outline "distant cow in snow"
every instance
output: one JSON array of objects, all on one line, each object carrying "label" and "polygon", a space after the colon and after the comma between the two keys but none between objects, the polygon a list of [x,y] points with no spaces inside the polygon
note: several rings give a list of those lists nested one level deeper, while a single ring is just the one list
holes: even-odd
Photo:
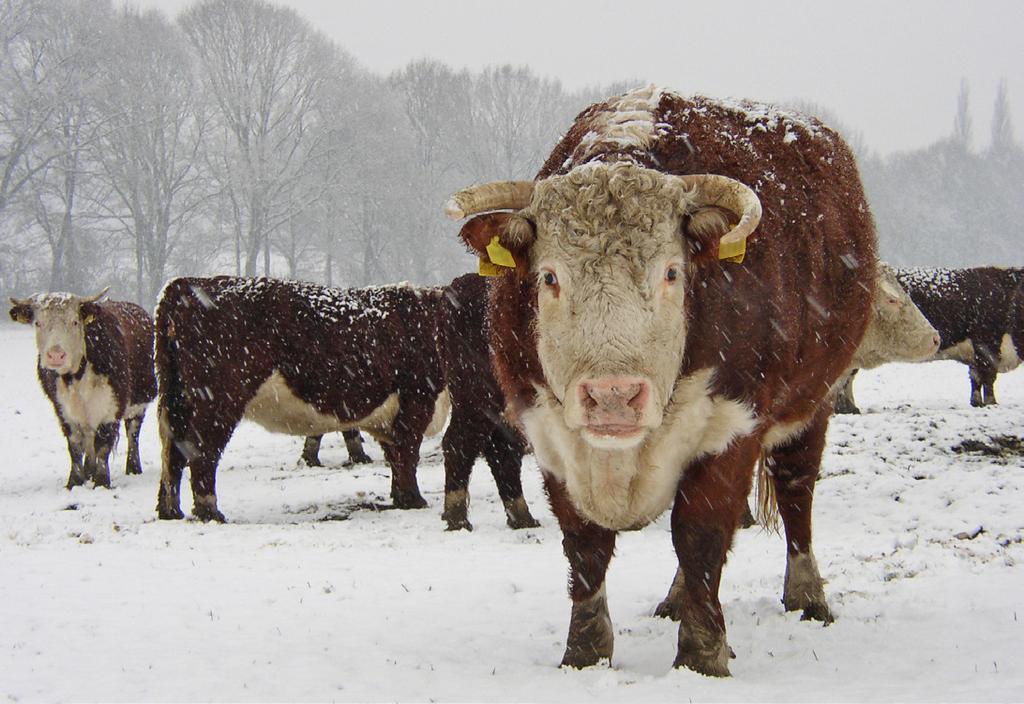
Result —
[{"label": "distant cow in snow", "polygon": [[445,504],[443,516],[449,530],[472,529],[468,516],[468,486],[473,465],[478,456],[483,455],[489,464],[505,509],[507,524],[514,529],[538,526],[523,496],[521,480],[521,462],[526,450],[526,441],[520,433],[505,417],[505,398],[493,374],[486,329],[487,280],[473,273],[454,279],[446,289],[439,311],[439,345],[452,405],[451,420],[442,442],[445,464]]},{"label": "distant cow in snow", "polygon": [[17,322],[35,326],[38,355],[37,374],[43,389],[53,405],[67,442],[71,463],[67,489],[92,481],[95,486],[110,487],[108,457],[118,437],[118,423],[123,420],[128,441],[126,474],[141,474],[138,439],[147,404],[156,396],[156,383],[153,371],[153,323],[146,311],[132,303],[99,300],[107,293],[105,289],[95,296],[83,297],[65,293],[38,294],[25,299],[11,299],[10,317]]},{"label": "distant cow in snow", "polygon": [[1024,268],[979,267],[966,269],[920,268],[894,269],[897,279],[942,337],[942,345],[934,360],[953,359],[968,365],[971,384],[971,405],[977,407],[996,404],[994,385],[997,375],[1015,369],[1024,357],[1024,319],[1019,310],[1024,298]]},{"label": "distant cow in snow", "polygon": [[918,362],[931,358],[939,348],[941,340],[937,330],[931,324],[899,283],[892,268],[883,262],[879,267],[875,285],[872,313],[867,329],[854,354],[849,374],[839,383],[834,412],[842,414],[855,414],[859,412],[854,400],[852,386],[854,376],[859,369],[871,369],[887,363],[898,362]]},{"label": "distant cow in snow", "polygon": [[415,476],[423,435],[440,430],[448,404],[434,336],[440,289],[420,289],[404,285],[345,290],[298,282],[222,277],[176,279],[166,286],[157,307],[156,365],[159,382],[160,429],[163,442],[163,470],[158,499],[158,516],[167,519],[180,518],[180,483],[185,465],[189,465],[196,518],[223,521],[215,491],[216,466],[237,424],[245,417],[272,431],[307,436],[358,428],[371,433],[381,444],[392,471],[391,497],[398,508],[425,508]]}]

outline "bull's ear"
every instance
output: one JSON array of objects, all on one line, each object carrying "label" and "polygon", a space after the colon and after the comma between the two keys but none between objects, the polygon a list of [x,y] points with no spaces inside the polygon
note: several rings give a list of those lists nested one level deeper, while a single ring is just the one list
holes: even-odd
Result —
[{"label": "bull's ear", "polygon": [[99,307],[96,302],[88,301],[81,304],[79,310],[79,316],[83,324],[84,325],[88,325],[95,320]]},{"label": "bull's ear", "polygon": [[534,239],[534,228],[531,222],[523,216],[508,212],[492,212],[474,217],[467,221],[460,230],[460,237],[472,252],[480,258],[480,274],[490,276],[499,276],[511,270],[526,271],[529,265],[529,247]]},{"label": "bull's ear", "polygon": [[9,314],[13,321],[24,324],[31,324],[34,319],[34,315],[31,304],[24,301],[19,301],[13,298],[9,298],[12,304]]},{"label": "bull's ear", "polygon": [[704,206],[686,214],[683,220],[682,226],[685,239],[689,246],[693,262],[699,264],[719,260],[719,240],[739,223],[739,218],[730,210],[716,206]]}]

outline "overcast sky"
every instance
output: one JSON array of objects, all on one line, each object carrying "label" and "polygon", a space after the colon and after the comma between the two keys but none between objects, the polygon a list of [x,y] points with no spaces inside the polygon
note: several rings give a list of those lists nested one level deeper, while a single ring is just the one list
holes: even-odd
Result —
[{"label": "overcast sky", "polygon": [[[923,146],[951,132],[961,78],[969,80],[975,147],[988,146],[992,102],[1000,79],[1007,79],[1015,134],[1020,141],[1024,119],[1024,0],[850,0],[845,2],[678,0],[505,0],[496,3],[483,0],[277,0],[295,9],[374,72],[387,73],[417,58],[432,57],[461,69],[504,63],[525,64],[571,88],[632,78],[691,93],[775,101],[804,100],[825,106],[848,128],[860,132],[870,148],[885,153]],[[161,7],[172,17],[192,0],[133,0],[143,7]]]}]

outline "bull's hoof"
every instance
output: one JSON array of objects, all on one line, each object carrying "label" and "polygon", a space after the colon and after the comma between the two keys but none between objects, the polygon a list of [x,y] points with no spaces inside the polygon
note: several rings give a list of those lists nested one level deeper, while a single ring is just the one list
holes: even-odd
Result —
[{"label": "bull's hoof", "polygon": [[163,520],[180,520],[184,518],[184,514],[179,507],[166,507],[159,504],[157,508],[158,519]]},{"label": "bull's hoof", "polygon": [[442,515],[442,519],[446,521],[446,531],[460,531],[458,530],[472,531],[473,527],[468,518],[464,517],[460,519],[453,519],[446,515]]},{"label": "bull's hoof", "polygon": [[194,502],[193,509],[193,514],[196,519],[205,522],[209,522],[226,523],[226,519],[216,506],[216,498],[212,496],[204,497],[199,496]]},{"label": "bull's hoof", "polygon": [[817,621],[821,622],[826,626],[834,622],[834,618],[827,604],[822,603],[820,604],[812,604],[804,607],[801,616],[801,621]]},{"label": "bull's hoof", "polygon": [[540,527],[540,523],[534,518],[530,512],[524,497],[520,496],[505,504],[506,520],[507,525],[513,530],[517,530]]},{"label": "bull's hoof", "polygon": [[682,605],[676,601],[673,600],[669,597],[667,597],[657,605],[654,611],[654,617],[667,618],[677,622],[681,620],[682,614]]},{"label": "bull's hoof", "polygon": [[302,461],[309,467],[322,467],[323,465],[317,456],[308,456],[304,454],[301,457]]},{"label": "bull's hoof", "polygon": [[422,509],[428,507],[428,503],[420,494],[418,490],[411,492],[394,492],[392,497],[395,508],[402,509]]},{"label": "bull's hoof", "polygon": [[203,522],[207,522],[226,523],[226,518],[219,510],[213,509],[205,509],[193,508],[193,514],[195,518]]},{"label": "bull's hoof", "polygon": [[607,601],[604,584],[599,591],[590,598],[573,602],[566,647],[561,664],[564,667],[582,668],[594,666],[606,661],[610,664],[614,646],[614,634],[607,606]]},{"label": "bull's hoof", "polygon": [[371,464],[374,460],[364,452],[356,454],[350,454],[348,462],[345,464],[348,466],[352,465]]},{"label": "bull's hoof", "polygon": [[70,490],[77,486],[81,486],[86,482],[85,478],[81,473],[73,473],[69,475],[65,488],[68,490]]},{"label": "bull's hoof", "polygon": [[677,655],[673,664],[676,669],[684,667],[704,675],[718,677],[727,677],[731,674],[728,667],[728,661],[736,656],[725,640],[724,634],[696,633],[690,634],[685,627],[681,625]]},{"label": "bull's hoof", "polygon": [[127,475],[139,475],[144,474],[140,466],[134,466],[136,467],[128,466],[125,473]]},{"label": "bull's hoof", "polygon": [[569,667],[576,669],[582,669],[599,665],[603,665],[610,666],[610,654],[604,655],[592,648],[567,648],[563,656],[560,666],[564,668]]}]

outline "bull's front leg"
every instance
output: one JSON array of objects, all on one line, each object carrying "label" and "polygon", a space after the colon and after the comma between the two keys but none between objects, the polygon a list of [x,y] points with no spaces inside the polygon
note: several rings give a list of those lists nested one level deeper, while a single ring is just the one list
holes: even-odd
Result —
[{"label": "bull's front leg", "polygon": [[419,449],[432,416],[437,395],[417,390],[400,391],[400,408],[392,424],[392,441],[383,443],[385,459],[391,468],[391,497],[396,508],[403,509],[415,509],[426,508],[428,504],[421,494],[418,485],[416,474],[419,457]]},{"label": "bull's front leg", "polygon": [[578,668],[592,666],[604,661],[610,662],[613,653],[614,635],[608,609],[605,585],[606,572],[615,547],[616,532],[601,527],[582,518],[573,507],[562,482],[546,473],[544,479],[552,509],[563,531],[563,549],[570,565],[569,586],[572,608],[566,648],[560,665]]},{"label": "bull's front leg", "polygon": [[86,467],[86,476],[91,478],[96,487],[110,488],[109,455],[118,436],[118,421],[101,424],[96,430],[93,438],[91,452],[87,446],[85,459]]},{"label": "bull's front leg", "polygon": [[672,514],[673,543],[679,562],[679,571],[666,601],[670,602],[669,614],[680,618],[677,655],[673,665],[713,676],[729,676],[728,660],[734,655],[727,644],[724,618],[718,594],[721,574],[734,533],[742,516],[751,484],[753,467],[760,450],[759,441],[747,438],[731,446],[725,454],[708,458],[687,469],[678,491]]},{"label": "bull's front leg", "polygon": [[85,450],[82,433],[76,429],[72,429],[69,425],[61,423],[66,439],[69,457],[71,465],[66,485],[66,489],[70,490],[76,486],[84,485],[86,479],[85,470],[83,460]]}]

